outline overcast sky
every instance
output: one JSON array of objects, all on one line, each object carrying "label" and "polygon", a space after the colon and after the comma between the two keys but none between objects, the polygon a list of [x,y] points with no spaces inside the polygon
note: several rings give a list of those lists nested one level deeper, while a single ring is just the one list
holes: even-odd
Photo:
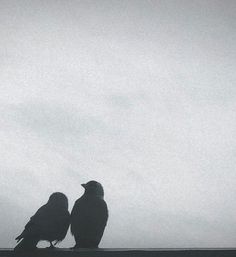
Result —
[{"label": "overcast sky", "polygon": [[[61,191],[68,195],[70,211],[75,201],[84,193],[80,184],[93,179],[103,183],[110,216],[100,247],[236,247],[236,114],[236,0],[178,0],[128,0],[83,0],[79,1],[45,0],[0,0],[0,186],[0,247],[15,247],[14,239],[22,230],[25,224],[40,206],[45,203],[52,192]],[[69,232],[59,247],[69,247],[75,244]]]}]

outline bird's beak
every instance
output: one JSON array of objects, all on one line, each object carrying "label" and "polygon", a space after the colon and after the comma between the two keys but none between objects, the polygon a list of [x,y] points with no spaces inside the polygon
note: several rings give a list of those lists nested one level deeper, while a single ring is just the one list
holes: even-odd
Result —
[{"label": "bird's beak", "polygon": [[86,186],[86,184],[81,184],[81,186],[85,188]]}]

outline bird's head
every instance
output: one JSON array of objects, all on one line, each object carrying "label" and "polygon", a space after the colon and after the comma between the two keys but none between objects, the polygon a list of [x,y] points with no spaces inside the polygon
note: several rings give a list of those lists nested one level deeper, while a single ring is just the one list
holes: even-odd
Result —
[{"label": "bird's head", "polygon": [[52,194],[51,194],[49,198],[48,203],[58,206],[63,207],[67,209],[68,209],[68,199],[65,194],[64,194],[60,192],[56,192]]},{"label": "bird's head", "polygon": [[103,198],[104,196],[104,191],[102,186],[99,182],[95,181],[90,181],[85,184],[81,184],[84,188],[85,190],[85,194],[93,195],[99,197]]}]

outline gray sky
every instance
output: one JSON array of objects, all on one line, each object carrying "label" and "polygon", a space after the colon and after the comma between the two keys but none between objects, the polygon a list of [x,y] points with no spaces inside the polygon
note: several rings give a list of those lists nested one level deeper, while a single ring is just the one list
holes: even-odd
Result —
[{"label": "gray sky", "polygon": [[[68,196],[71,209],[75,200],[83,194],[80,184],[92,179],[100,181],[104,186],[106,199],[111,214],[100,247],[225,247],[236,246],[236,89],[235,85],[236,45],[236,1],[164,0],[149,1],[129,0],[64,1],[56,0],[48,1],[0,0],[0,116],[0,153],[1,187],[0,196],[1,210],[0,247],[14,247],[14,237],[19,234],[28,220],[41,205],[45,203],[52,192],[61,191]],[[60,247],[67,247],[75,244],[69,232],[67,237]]]}]

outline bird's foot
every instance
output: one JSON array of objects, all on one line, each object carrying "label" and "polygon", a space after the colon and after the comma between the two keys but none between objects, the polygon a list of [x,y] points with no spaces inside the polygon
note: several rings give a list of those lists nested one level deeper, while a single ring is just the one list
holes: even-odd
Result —
[{"label": "bird's foot", "polygon": [[50,241],[50,246],[45,248],[46,249],[55,250],[56,248]]},{"label": "bird's foot", "polygon": [[55,250],[56,248],[57,247],[48,246],[50,247],[45,247],[45,249],[51,250]]}]

